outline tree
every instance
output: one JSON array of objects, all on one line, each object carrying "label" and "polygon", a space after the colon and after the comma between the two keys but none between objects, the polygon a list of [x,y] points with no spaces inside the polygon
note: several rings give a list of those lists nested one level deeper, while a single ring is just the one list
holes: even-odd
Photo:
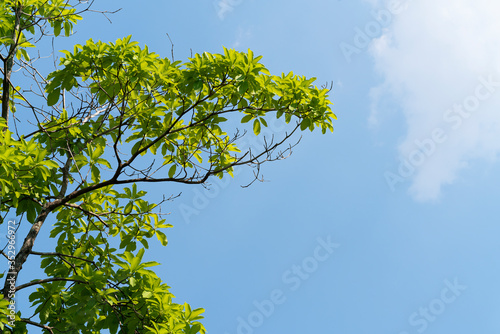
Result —
[{"label": "tree", "polygon": [[[87,41],[85,45],[75,45],[73,51],[64,51],[56,70],[45,76],[27,50],[41,44],[49,34],[70,36],[76,23],[92,4],[66,0],[3,0],[0,4],[0,59],[3,63],[0,132],[0,162],[1,222],[8,233],[8,240],[1,254],[6,258],[5,279],[0,306],[0,328],[6,332],[25,333],[29,326],[37,326],[47,333],[98,333],[106,329],[113,333],[206,333],[200,321],[203,309],[193,309],[187,304],[176,304],[168,287],[151,269],[157,262],[143,262],[142,258],[152,239],[157,238],[162,245],[168,244],[164,229],[171,227],[158,208],[168,198],[151,203],[145,199],[147,183],[163,183],[204,184],[210,177],[231,177],[234,169],[247,164],[258,170],[263,162],[282,159],[291,150],[290,139],[299,130],[321,128],[322,132],[333,131],[332,122],[335,116],[331,111],[327,88],[313,87],[313,80],[292,74],[272,76],[250,50],[246,53],[224,48],[222,54],[198,53],[184,63],[160,56],[126,37],[113,43]],[[290,128],[281,138],[267,137],[260,151],[249,149],[241,150],[241,140],[246,136],[259,136],[262,128],[273,118],[284,119]],[[36,252],[35,242],[41,228],[51,228],[50,237],[57,241],[52,253]],[[15,292],[29,287],[36,288],[29,297],[33,309],[14,312]],[[29,277],[23,267],[28,257],[40,257],[45,277]],[[13,70],[24,74],[22,87],[13,79]],[[23,242],[16,232],[22,223],[28,231]],[[6,219],[10,214],[19,217],[15,224]]]}]

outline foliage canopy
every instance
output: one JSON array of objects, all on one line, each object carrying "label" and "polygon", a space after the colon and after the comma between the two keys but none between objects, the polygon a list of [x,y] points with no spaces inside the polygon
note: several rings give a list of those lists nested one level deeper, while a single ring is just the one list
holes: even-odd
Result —
[{"label": "foliage canopy", "polygon": [[[225,177],[241,164],[258,168],[262,163],[283,158],[289,149],[288,142],[297,130],[333,131],[332,122],[335,116],[331,110],[327,89],[314,87],[313,80],[290,74],[272,76],[251,50],[245,53],[224,48],[221,54],[201,53],[181,62],[162,57],[126,37],[111,43],[89,40],[83,45],[75,45],[73,51],[64,51],[56,70],[46,76],[30,56],[32,50],[48,36],[71,36],[74,26],[90,8],[90,4],[79,1],[47,0],[5,0],[0,3],[0,59],[3,63],[0,81],[2,88],[2,117],[0,121],[0,187],[2,223],[8,232],[8,241],[2,253],[6,259],[3,299],[0,303],[0,328],[6,332],[26,333],[29,326],[37,326],[47,333],[99,333],[106,328],[112,333],[206,333],[200,321],[204,309],[192,309],[189,304],[177,304],[167,285],[150,269],[159,263],[141,260],[153,237],[167,245],[165,229],[172,226],[158,211],[161,201],[152,204],[145,199],[146,191],[138,187],[144,183],[173,182],[188,184],[203,184],[211,177]],[[239,144],[244,136],[258,136],[272,118],[283,119],[290,128],[281,138],[267,138],[260,151],[242,148]],[[16,310],[15,322],[12,317],[15,292],[30,287],[36,289],[29,295],[32,310]],[[50,229],[50,237],[56,241],[53,252],[38,252],[33,248],[41,227]],[[40,256],[45,277],[30,277],[23,266],[29,256]],[[21,224],[28,227],[24,242],[16,232]],[[24,81],[19,83],[11,77],[14,70],[24,74]],[[7,218],[13,215],[19,217],[13,227]],[[54,223],[52,227],[43,224],[48,220]]]}]

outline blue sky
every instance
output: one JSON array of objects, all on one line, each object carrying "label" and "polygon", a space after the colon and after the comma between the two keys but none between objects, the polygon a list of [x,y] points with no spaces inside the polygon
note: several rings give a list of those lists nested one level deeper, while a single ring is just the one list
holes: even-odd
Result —
[{"label": "blue sky", "polygon": [[251,180],[251,170],[243,168],[232,180],[210,180],[210,191],[202,187],[148,186],[149,200],[182,192],[182,196],[166,206],[173,229],[168,230],[169,245],[165,248],[155,247],[147,256],[163,264],[157,271],[180,301],[206,309],[204,324],[210,333],[226,334],[309,333],[382,333],[386,334],[443,333],[498,333],[500,329],[500,253],[498,207],[500,132],[500,91],[499,4],[488,0],[308,1],[211,0],[207,1],[149,1],[145,7],[129,0],[96,3],[96,9],[124,9],[111,16],[112,24],[98,14],[86,15],[73,38],[56,41],[56,48],[68,48],[89,38],[110,41],[128,35],[163,56],[170,56],[171,46],[166,34],[173,40],[175,60],[184,60],[193,52],[222,52],[222,46],[243,51],[251,48],[274,75],[289,71],[317,79],[317,85],[334,81],[331,97],[337,117],[334,134],[306,133],[288,160],[263,165],[264,182],[240,188]]}]

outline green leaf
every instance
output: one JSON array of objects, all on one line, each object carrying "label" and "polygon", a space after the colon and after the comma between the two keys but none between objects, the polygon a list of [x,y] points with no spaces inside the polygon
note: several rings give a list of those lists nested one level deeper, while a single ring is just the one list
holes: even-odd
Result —
[{"label": "green leaf", "polygon": [[173,178],[175,174],[177,166],[175,164],[171,166],[168,172],[168,174],[169,178]]},{"label": "green leaf", "polygon": [[137,285],[137,281],[134,277],[130,277],[129,280],[130,285],[131,287],[135,287]]},{"label": "green leaf", "polygon": [[156,235],[158,239],[163,246],[166,246],[168,242],[167,239],[166,235],[162,232],[157,230],[156,233]]},{"label": "green leaf", "polygon": [[246,123],[253,119],[253,115],[248,115],[244,116],[241,120],[241,123]]},{"label": "green leaf", "polygon": [[303,119],[300,125],[300,129],[303,131],[309,127],[311,123],[310,119],[306,118],[307,119]]},{"label": "green leaf", "polygon": [[255,135],[259,135],[261,130],[261,125],[258,119],[257,118],[254,122],[253,126],[253,130]]},{"label": "green leaf", "polygon": [[22,48],[21,50],[20,48],[20,51],[26,61],[29,61],[30,59],[30,58],[26,50],[27,49]]},{"label": "green leaf", "polygon": [[100,179],[100,172],[99,167],[98,169],[95,165],[91,167],[91,173],[92,181],[94,182],[98,182]]},{"label": "green leaf", "polygon": [[70,22],[66,21],[64,24],[65,37],[66,36],[70,36],[72,30],[71,26],[72,26]]},{"label": "green leaf", "polygon": [[127,215],[130,214],[133,208],[133,203],[131,200],[126,206],[123,212],[123,213]]},{"label": "green leaf", "polygon": [[138,257],[134,257],[131,262],[130,265],[130,269],[133,273],[134,272],[139,268],[139,266],[141,259]]},{"label": "green leaf", "polygon": [[57,88],[50,92],[49,93],[47,96],[47,104],[48,106],[52,106],[56,104],[58,102],[60,95],[60,88]]},{"label": "green leaf", "polygon": [[61,22],[57,21],[54,24],[53,30],[54,28],[54,33],[55,37],[59,36],[61,31],[62,26]]},{"label": "green leaf", "polygon": [[238,93],[242,95],[246,93],[249,87],[248,83],[247,81],[243,81],[238,88]]},{"label": "green leaf", "polygon": [[143,256],[145,252],[146,251],[142,248],[141,248],[138,253],[137,256],[139,259],[140,260],[142,260]]}]

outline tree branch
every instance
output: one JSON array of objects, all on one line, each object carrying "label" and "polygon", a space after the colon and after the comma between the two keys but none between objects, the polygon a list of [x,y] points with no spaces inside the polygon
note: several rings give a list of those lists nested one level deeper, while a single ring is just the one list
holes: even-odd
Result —
[{"label": "tree branch", "polygon": [[15,23],[11,37],[14,42],[11,46],[8,54],[4,62],[3,94],[2,95],[2,116],[6,121],[8,125],[9,112],[10,110],[9,106],[10,94],[10,80],[13,68],[14,59],[17,47],[18,39],[20,35],[19,31],[20,27],[20,18],[22,11],[22,6],[19,1],[15,9]]},{"label": "tree branch", "polygon": [[94,261],[82,258],[72,255],[64,254],[56,252],[43,252],[31,251],[31,254],[35,255],[44,256],[57,256],[62,258],[65,257],[72,258],[83,261],[91,263],[95,265],[95,263]]},{"label": "tree branch", "polygon": [[26,323],[43,329],[47,330],[51,333],[54,334],[53,329],[53,327],[51,327],[35,322],[30,320],[26,318],[21,318],[21,322],[22,321]]},{"label": "tree branch", "polygon": [[5,299],[10,301],[9,294],[9,290],[11,285],[15,285],[18,277],[18,274],[30,254],[36,238],[40,230],[40,229],[51,210],[46,207],[44,207],[34,223],[31,227],[25,239],[21,248],[15,258],[13,268],[7,273],[4,287],[2,290]]},{"label": "tree branch", "polygon": [[52,282],[57,281],[65,281],[81,283],[86,284],[90,284],[90,283],[85,281],[67,278],[55,277],[52,278],[42,279],[35,281],[34,281],[20,285],[15,288],[15,292],[20,290],[34,285]]}]

